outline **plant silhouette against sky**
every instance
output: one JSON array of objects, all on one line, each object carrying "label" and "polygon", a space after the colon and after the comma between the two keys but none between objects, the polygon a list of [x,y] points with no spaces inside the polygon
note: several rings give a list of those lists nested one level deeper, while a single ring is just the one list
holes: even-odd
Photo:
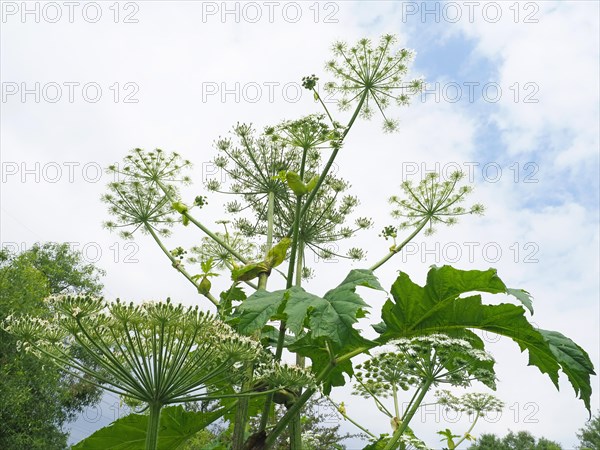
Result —
[{"label": "plant silhouette against sky", "polygon": [[[352,46],[337,42],[325,70],[334,76],[323,88],[337,95],[341,116],[329,110],[317,87],[318,76],[308,75],[301,81],[322,111],[296,119],[268,125],[260,132],[251,124],[235,124],[229,136],[216,139],[214,164],[227,174],[229,183],[207,180],[205,187],[211,202],[215,193],[226,196],[222,217],[209,218],[197,213],[208,203],[204,194],[188,200],[180,195],[180,186],[191,183],[190,163],[175,153],[134,149],[121,164],[108,167],[120,180],[110,184],[104,199],[113,218],[105,224],[130,239],[140,232],[150,235],[172,265],[215,310],[215,317],[168,303],[138,307],[104,303],[91,298],[62,300],[62,316],[42,327],[36,318],[15,319],[4,326],[19,335],[30,350],[47,352],[63,365],[72,363],[62,345],[78,338],[101,361],[107,358],[106,375],[98,374],[99,384],[147,403],[151,411],[146,449],[156,449],[160,408],[152,406],[219,396],[233,430],[233,450],[271,449],[285,429],[289,430],[291,450],[302,449],[302,407],[319,391],[328,396],[334,388],[353,382],[358,394],[371,397],[389,424],[389,433],[377,436],[355,421],[340,405],[339,412],[371,438],[365,449],[391,450],[421,443],[409,425],[431,388],[443,383],[467,389],[474,380],[495,389],[494,360],[485,352],[485,344],[475,332],[481,330],[510,338],[529,354],[529,364],[546,374],[558,388],[559,371],[563,372],[589,411],[593,366],[585,350],[558,332],[541,329],[531,323],[532,299],[527,290],[508,288],[494,270],[462,270],[449,266],[431,267],[422,286],[400,270],[374,328],[378,337],[369,340],[357,325],[369,312],[371,302],[363,299],[374,291],[386,292],[375,274],[421,232],[428,236],[439,226],[455,224],[459,216],[482,214],[483,205],[463,206],[472,187],[462,184],[463,174],[456,172],[447,181],[431,174],[415,185],[407,181],[400,186],[403,195],[390,197],[391,215],[397,224],[385,225],[379,235],[393,245],[377,260],[365,264],[366,254],[359,246],[350,246],[343,254],[361,266],[344,275],[310,267],[310,250],[322,257],[333,257],[332,244],[356,239],[356,232],[372,229],[372,220],[361,215],[359,199],[347,193],[352,186],[331,169],[358,119],[382,115],[384,132],[396,131],[399,122],[388,113],[392,107],[406,107],[425,84],[419,77],[408,77],[413,51],[397,47],[395,36],[385,35],[376,43],[364,38]],[[439,403],[457,408],[463,407],[481,414],[500,405],[484,395],[460,397],[441,396]],[[190,368],[182,380],[161,377],[160,386],[150,391],[160,370],[146,370],[142,362],[157,359]],[[181,357],[178,350],[188,323],[197,324],[202,336],[195,351],[206,351],[210,358]],[[196,246],[187,250],[166,239],[181,225],[200,231]],[[152,344],[152,351],[129,340],[128,314]],[[306,277],[319,276],[332,280],[329,291],[319,294],[306,291]],[[448,429],[439,432],[452,449],[467,439],[470,431],[457,437]],[[501,295],[504,303],[488,304],[481,294]],[[399,411],[400,395],[410,391],[407,410]],[[228,286],[219,294],[214,287],[219,277]],[[54,332],[55,351],[48,347],[48,330]],[[113,334],[103,320],[115,323],[121,334]],[[250,428],[250,415],[259,414],[258,426]],[[380,397],[392,396],[394,405],[391,410]],[[117,356],[109,357],[110,344],[118,346]],[[274,421],[276,404],[285,412]],[[218,330],[226,330],[224,339],[215,339]],[[359,356],[366,361],[355,367],[353,359]],[[87,338],[87,325],[98,325]],[[280,363],[295,357],[295,366]],[[65,309],[70,302],[82,311]],[[192,391],[193,380],[201,392]],[[211,222],[221,221],[213,231]],[[171,392],[170,398],[156,394]],[[91,315],[79,316],[91,308]],[[181,322],[182,332],[173,324]]]}]

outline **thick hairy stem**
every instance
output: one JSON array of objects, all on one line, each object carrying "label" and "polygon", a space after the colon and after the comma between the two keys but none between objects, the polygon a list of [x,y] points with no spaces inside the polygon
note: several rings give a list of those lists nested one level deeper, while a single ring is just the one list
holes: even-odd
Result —
[{"label": "thick hairy stem", "polygon": [[266,250],[265,255],[267,255],[272,246],[273,240],[274,216],[274,206],[275,196],[274,192],[269,192],[268,197],[267,222]]},{"label": "thick hairy stem", "polygon": [[398,428],[393,434],[391,439],[388,443],[383,450],[393,450],[397,448],[398,442],[407,428],[412,418],[420,406],[432,383],[432,380],[427,380],[420,388],[420,392],[415,402],[410,409],[406,415],[404,419]]},{"label": "thick hairy stem", "polygon": [[295,415],[299,413],[301,409],[308,400],[318,390],[311,387],[305,391],[296,401],[292,407],[288,410],[268,435],[265,441],[264,450],[270,449],[275,443],[279,435],[283,432]]},{"label": "thick hairy stem", "polygon": [[146,440],[146,444],[145,446],[146,450],[157,450],[158,440],[159,425],[160,419],[161,405],[157,403],[151,403],[149,406],[149,415],[147,431]]},{"label": "thick hairy stem", "polygon": [[[304,243],[300,241],[299,246],[298,255],[296,264],[295,287],[301,287],[302,283],[302,270],[304,262]],[[305,357],[298,354],[296,356],[296,364],[300,367],[305,368]]]},{"label": "thick hairy stem", "polygon": [[[294,220],[290,256],[288,264],[288,269],[286,285],[286,289],[293,287],[293,277],[294,273],[296,256],[298,248],[298,240],[300,224],[302,200],[302,196],[300,194],[297,198]],[[281,360],[285,338],[286,324],[283,319],[280,324],[278,339],[275,355],[276,362]],[[266,427],[271,410],[273,396],[269,395],[266,400],[260,424],[260,431],[264,431]],[[300,169],[300,177],[303,177],[308,149],[304,149]]]},{"label": "thick hairy stem", "polygon": [[302,428],[300,418],[300,411],[294,417],[290,423],[289,427],[290,435],[290,450],[302,450]]},{"label": "thick hairy stem", "polygon": [[[236,407],[236,410],[234,422],[234,428],[232,438],[232,450],[242,450],[244,446],[244,441],[247,424],[249,404],[250,398],[245,397],[240,399]],[[247,362],[245,369],[245,378],[241,390],[245,392],[251,389],[252,385],[252,379],[254,368],[254,364],[251,362]]]},{"label": "thick hairy stem", "polygon": [[393,385],[392,383],[392,388],[394,404],[395,417],[398,418],[400,418],[399,406],[398,397],[398,392],[395,383]]},{"label": "thick hairy stem", "polygon": [[[247,426],[249,402],[248,397],[239,401],[236,411],[235,422],[233,436],[233,450],[239,450],[243,449],[245,432]],[[274,193],[269,191],[268,198],[267,221],[267,236],[265,253],[265,257],[272,247],[273,239],[274,205]],[[246,378],[243,386],[243,390],[249,390],[252,386],[252,381],[254,366],[253,362],[248,362],[246,368]],[[265,290],[267,285],[269,275],[266,272],[259,275],[258,290]],[[273,394],[269,394],[267,398],[272,398]],[[257,332],[259,339],[260,337],[260,331]]]},{"label": "thick hairy stem", "polygon": [[[265,440],[264,450],[270,449],[275,443],[278,437],[285,429],[296,414],[298,414],[306,403],[317,391],[317,387],[310,387],[300,395],[300,396],[292,406],[284,415],[275,426]],[[318,375],[315,380],[315,385],[318,386],[329,374],[337,364],[337,360],[332,360]]]},{"label": "thick hairy stem", "polygon": [[[290,425],[290,450],[302,450],[302,439],[301,412],[299,411],[293,418]],[[303,242],[299,242],[298,247],[298,251],[296,265],[296,273],[295,286],[300,287],[302,283],[302,272],[304,252],[304,246]],[[296,365],[303,368],[305,367],[305,357],[304,357],[296,353]]]}]

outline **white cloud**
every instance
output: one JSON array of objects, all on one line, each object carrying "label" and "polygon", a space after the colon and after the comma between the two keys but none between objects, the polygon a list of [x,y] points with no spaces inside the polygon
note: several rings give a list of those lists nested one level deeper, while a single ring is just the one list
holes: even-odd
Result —
[{"label": "white cloud", "polygon": [[[598,107],[599,101],[598,80],[600,76],[598,65],[598,40],[592,37],[599,35],[598,2],[528,2],[540,10],[530,17],[536,22],[524,23],[525,14],[521,14],[518,22],[514,20],[515,4],[503,3],[503,16],[512,16],[513,20],[503,20],[494,24],[483,20],[472,23],[461,21],[460,26],[447,29],[475,40],[477,54],[489,60],[496,68],[499,84],[504,87],[510,87],[498,104],[499,110],[494,119],[502,132],[502,136],[509,153],[515,155],[539,152],[550,155],[556,169],[584,165],[597,157],[599,147],[597,125],[600,120]],[[529,13],[535,12],[529,7]]]}]

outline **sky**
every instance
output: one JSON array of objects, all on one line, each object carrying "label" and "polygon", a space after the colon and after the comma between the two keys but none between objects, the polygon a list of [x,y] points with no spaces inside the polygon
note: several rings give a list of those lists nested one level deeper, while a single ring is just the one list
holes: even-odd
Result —
[{"label": "sky", "polygon": [[[373,217],[375,228],[362,232],[351,245],[367,250],[366,262],[309,260],[317,275],[305,288],[323,294],[334,279],[341,281],[350,268],[367,267],[386,253],[389,244],[377,236],[384,226],[393,223],[387,198],[400,192],[400,182],[435,169],[447,174],[460,167],[475,188],[472,201],[486,204],[485,217],[464,217],[459,224],[428,237],[421,235],[376,274],[387,289],[401,270],[423,285],[429,266],[451,264],[463,269],[496,268],[507,285],[526,289],[534,296],[534,324],[564,333],[585,348],[597,368],[600,362],[599,255],[599,3],[594,1],[542,2],[213,2],[8,2],[1,2],[0,54],[1,246],[20,252],[38,241],[70,242],[87,260],[106,270],[105,297],[137,301],[168,298],[195,305],[199,297],[146,235],[127,242],[101,227],[109,217],[100,199],[111,179],[102,169],[121,160],[131,148],[174,150],[193,162],[194,185],[182,191],[186,196],[207,195],[202,182],[214,173],[215,139],[226,135],[237,122],[252,123],[256,129],[321,110],[301,84],[302,76],[316,74],[322,83],[330,79],[324,69],[332,43],[397,34],[400,44],[417,52],[410,74],[426,79],[426,90],[408,105],[389,112],[401,122],[397,134],[382,134],[380,118],[357,122],[334,166],[335,173],[350,181],[361,203],[359,215]],[[484,336],[497,361],[498,395],[507,405],[501,414],[478,423],[474,434],[526,430],[575,448],[575,431],[584,424],[588,414],[563,376],[558,392],[547,377],[527,364],[527,358],[512,341]],[[414,419],[413,428],[432,448],[441,448],[437,431],[448,427],[461,434],[469,425],[468,417],[451,417],[432,407]],[[72,427],[74,443],[123,413],[117,399],[107,396],[99,406],[86,412]],[[377,434],[390,431],[387,418],[378,416],[373,404],[336,389],[331,397],[347,404],[348,414]],[[209,193],[209,203],[201,218],[209,226],[226,217],[223,198]],[[364,293],[372,312],[359,326],[369,334],[387,294]],[[197,230],[178,228],[167,245],[188,247],[199,242]],[[598,377],[593,377],[592,411],[600,407]],[[362,448],[359,440],[348,441],[348,449]],[[347,113],[335,112],[341,122],[348,120]],[[346,421],[343,430],[356,432]]]}]

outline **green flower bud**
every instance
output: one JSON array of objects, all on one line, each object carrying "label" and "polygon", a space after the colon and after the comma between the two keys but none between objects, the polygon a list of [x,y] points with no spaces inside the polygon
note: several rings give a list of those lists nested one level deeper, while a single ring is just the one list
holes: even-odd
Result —
[{"label": "green flower bud", "polygon": [[307,183],[306,188],[307,188],[307,192],[311,192],[316,186],[320,176],[316,175]]},{"label": "green flower bud", "polygon": [[259,263],[252,263],[247,265],[240,268],[234,268],[232,271],[232,279],[235,281],[249,281],[257,277],[262,273],[270,273],[270,268],[263,262]]},{"label": "green flower bud", "polygon": [[199,285],[198,286],[198,292],[203,295],[205,295],[209,293],[211,288],[211,283],[209,279],[205,276],[206,277],[203,277]]},{"label": "green flower bud", "polygon": [[279,266],[285,259],[286,254],[291,244],[291,238],[285,237],[277,244],[270,249],[266,256],[265,263],[271,268]]},{"label": "green flower bud", "polygon": [[286,172],[286,180],[288,185],[295,195],[300,196],[304,195],[308,192],[308,188],[302,181],[300,177],[297,173],[290,171]]}]

